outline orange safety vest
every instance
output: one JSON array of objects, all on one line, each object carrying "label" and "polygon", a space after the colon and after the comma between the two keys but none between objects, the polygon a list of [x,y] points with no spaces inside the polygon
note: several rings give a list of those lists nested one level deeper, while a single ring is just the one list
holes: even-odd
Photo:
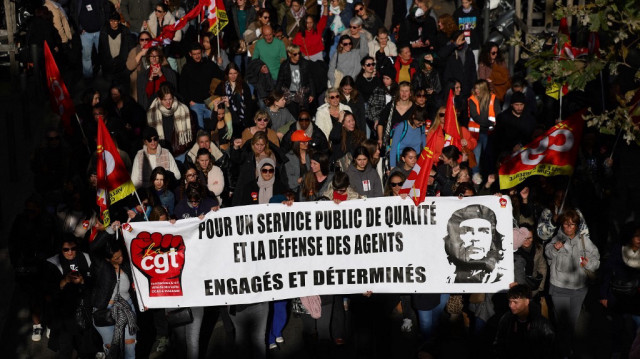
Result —
[{"label": "orange safety vest", "polygon": [[[495,94],[491,94],[489,105],[488,114],[488,120],[493,124],[489,128],[489,132],[492,132],[496,122],[495,105]],[[469,105],[469,119],[468,128],[472,136],[477,140],[479,137],[480,129],[480,125],[476,122],[475,122],[471,116],[470,109]],[[481,112],[480,105],[478,100],[475,95],[471,95],[468,100],[474,103],[479,113]]]}]

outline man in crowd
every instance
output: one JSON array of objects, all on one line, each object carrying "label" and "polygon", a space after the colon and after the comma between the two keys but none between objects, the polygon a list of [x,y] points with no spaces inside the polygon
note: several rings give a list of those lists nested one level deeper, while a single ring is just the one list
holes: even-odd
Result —
[{"label": "man in crowd", "polygon": [[262,34],[263,38],[257,41],[252,58],[262,60],[267,65],[270,74],[274,82],[277,80],[281,63],[287,59],[286,49],[282,40],[275,38],[273,28],[269,25],[262,26]]}]

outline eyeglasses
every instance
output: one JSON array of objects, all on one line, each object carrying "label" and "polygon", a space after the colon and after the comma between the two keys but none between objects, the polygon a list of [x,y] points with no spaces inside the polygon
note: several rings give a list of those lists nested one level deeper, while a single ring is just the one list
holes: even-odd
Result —
[{"label": "eyeglasses", "polygon": [[66,252],[73,251],[73,252],[77,251],[77,248],[75,247],[66,247],[62,248],[62,251],[66,253]]},{"label": "eyeglasses", "polygon": [[397,187],[402,185],[404,183],[402,182],[390,182],[390,186],[393,187]]},{"label": "eyeglasses", "polygon": [[160,13],[164,13],[165,11],[160,9],[156,9],[155,12]]},{"label": "eyeglasses", "polygon": [[190,173],[192,174],[186,174],[186,177],[190,178],[195,177],[198,175],[194,173]]},{"label": "eyeglasses", "polygon": [[415,97],[420,98],[426,98],[426,94],[416,94]]},{"label": "eyeglasses", "polygon": [[269,119],[267,118],[258,118],[257,117],[256,122],[269,122]]},{"label": "eyeglasses", "polygon": [[375,66],[375,63],[366,63],[365,66],[367,67],[371,67]]},{"label": "eyeglasses", "polygon": [[200,201],[200,199],[191,199],[193,200],[188,200],[188,202],[193,204],[195,203],[199,203]]},{"label": "eyeglasses", "polygon": [[339,99],[340,96],[338,95],[333,95],[329,96],[329,99]]},{"label": "eyeglasses", "polygon": [[445,113],[438,113],[438,116],[441,117],[445,117]]},{"label": "eyeglasses", "polygon": [[311,119],[306,117],[302,117],[297,120],[299,121],[305,121],[309,122],[310,120]]},{"label": "eyeglasses", "polygon": [[160,139],[159,138],[158,136],[154,136],[149,138],[146,140],[149,142],[156,142]]},{"label": "eyeglasses", "polygon": [[295,57],[295,56],[299,56],[300,54],[300,52],[295,52],[297,53],[290,53],[290,56]]},{"label": "eyeglasses", "polygon": [[353,44],[350,42],[345,42],[340,44],[343,46],[350,46]]},{"label": "eyeglasses", "polygon": [[150,41],[150,38],[141,38],[140,37],[139,42],[146,42]]},{"label": "eyeglasses", "polygon": [[261,173],[266,174],[272,174],[276,171],[275,170],[274,168],[266,169],[268,168],[263,168],[262,170],[261,168]]}]

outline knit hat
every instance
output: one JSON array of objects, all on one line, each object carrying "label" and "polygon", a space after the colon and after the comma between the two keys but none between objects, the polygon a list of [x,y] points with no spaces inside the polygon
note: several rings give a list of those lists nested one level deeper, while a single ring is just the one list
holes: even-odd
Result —
[{"label": "knit hat", "polygon": [[511,101],[510,99],[511,104],[519,103],[526,104],[526,99],[525,95],[521,92],[514,92],[511,97]]},{"label": "knit hat", "polygon": [[307,142],[312,140],[313,139],[308,136],[307,136],[304,130],[296,130],[292,135],[291,137],[291,141],[294,142]]},{"label": "knit hat", "polygon": [[513,231],[513,247],[514,251],[518,250],[522,245],[530,232],[527,228],[521,227],[523,228],[514,228]]},{"label": "knit hat", "polygon": [[143,136],[141,137],[145,140],[148,140],[153,137],[158,137],[158,133],[156,129],[152,127],[145,127],[143,131]]},{"label": "knit hat", "polygon": [[387,66],[386,64],[379,69],[380,73],[380,76],[386,76],[394,80],[395,80],[396,76],[396,71],[392,64],[388,64]]}]

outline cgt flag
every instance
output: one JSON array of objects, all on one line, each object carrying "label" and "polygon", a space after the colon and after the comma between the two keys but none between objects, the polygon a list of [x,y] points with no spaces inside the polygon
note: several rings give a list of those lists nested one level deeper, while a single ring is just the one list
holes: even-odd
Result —
[{"label": "cgt flag", "polygon": [[[101,215],[108,214],[108,206],[124,198],[134,192],[135,188],[116,147],[103,121],[102,117],[100,117],[98,123],[97,150],[97,203],[101,208]],[[103,216],[103,223],[107,226],[108,218]]]},{"label": "cgt flag", "polygon": [[454,90],[450,89],[445,112],[444,130],[445,134],[445,142],[444,146],[453,145],[462,151],[461,137],[460,130],[457,119],[457,116],[454,104],[454,96],[453,91]]},{"label": "cgt flag", "polygon": [[44,41],[44,47],[45,67],[48,87],[50,94],[51,100],[50,100],[53,111],[59,114],[66,133],[70,135],[73,134],[73,129],[71,126],[71,118],[75,113],[75,109],[70,95],[62,78],[54,58],[46,41]]},{"label": "cgt flag", "polygon": [[225,27],[229,22],[226,10],[224,4],[222,0],[211,0],[208,8],[209,30],[213,35],[218,36],[219,31]]},{"label": "cgt flag", "polygon": [[426,145],[421,152],[419,158],[399,192],[401,194],[405,193],[409,195],[417,206],[424,201],[426,195],[431,168],[438,160],[437,153],[441,152],[442,148],[436,148],[440,143],[440,147],[444,141],[444,135],[442,131],[436,129],[428,139]]},{"label": "cgt flag", "polygon": [[499,180],[501,189],[511,188],[521,183],[531,175],[541,175],[547,177],[559,175],[572,175],[584,124],[582,116],[586,110],[581,110],[554,126],[545,133],[523,148],[500,166],[499,171]]},{"label": "cgt flag", "polygon": [[151,41],[146,44],[144,48],[149,48],[153,46],[167,45],[171,42],[175,35],[175,33],[185,27],[188,23],[190,21],[198,17],[204,7],[209,6],[211,0],[200,0],[198,4],[190,11],[172,24],[163,27],[160,35],[155,38]]}]

